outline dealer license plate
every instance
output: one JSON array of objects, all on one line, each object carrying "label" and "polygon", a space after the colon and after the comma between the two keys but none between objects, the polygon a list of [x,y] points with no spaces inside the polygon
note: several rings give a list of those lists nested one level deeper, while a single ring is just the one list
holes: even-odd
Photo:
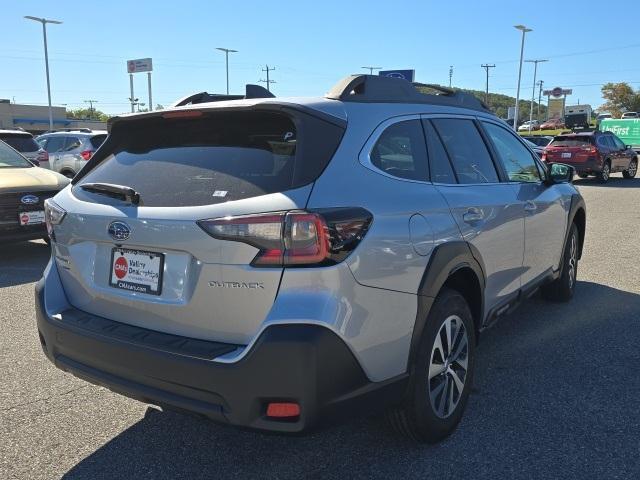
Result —
[{"label": "dealer license plate", "polygon": [[113,287],[126,290],[133,292],[156,295],[160,295],[162,286],[162,276],[164,260],[164,255],[160,253],[120,248],[113,248],[111,257],[110,284]]},{"label": "dealer license plate", "polygon": [[41,224],[45,222],[45,215],[44,211],[31,211],[29,212],[20,212],[18,215],[19,221],[21,226],[26,226],[30,225]]}]

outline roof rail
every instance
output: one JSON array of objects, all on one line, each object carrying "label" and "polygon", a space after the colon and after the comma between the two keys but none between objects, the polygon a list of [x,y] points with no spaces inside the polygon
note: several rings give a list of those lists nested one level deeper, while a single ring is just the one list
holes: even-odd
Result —
[{"label": "roof rail", "polygon": [[80,127],[75,128],[71,127],[67,127],[69,128],[61,128],[57,129],[49,130],[43,133],[65,132],[74,132],[91,133],[94,131],[90,128]]},{"label": "roof rail", "polygon": [[211,94],[204,92],[195,93],[178,100],[171,105],[173,107],[188,105],[229,100],[263,98],[273,98],[276,96],[260,85],[247,84],[245,87],[245,95]]},{"label": "roof rail", "polygon": [[[326,94],[326,98],[347,102],[370,103],[416,103],[454,106],[484,111],[490,111],[484,103],[471,94],[462,91],[436,85],[416,83],[411,83],[403,79],[372,75],[357,74],[343,78]],[[416,87],[434,89],[440,94],[428,94],[420,92]]]}]

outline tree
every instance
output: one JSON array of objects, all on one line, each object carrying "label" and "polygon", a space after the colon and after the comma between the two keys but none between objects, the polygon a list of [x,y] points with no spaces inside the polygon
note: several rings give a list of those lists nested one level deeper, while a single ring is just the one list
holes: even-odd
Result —
[{"label": "tree", "polygon": [[619,83],[607,83],[601,87],[602,97],[607,101],[598,109],[602,112],[605,111],[611,113],[613,117],[620,117],[623,112],[628,111],[640,111],[640,91],[634,91],[630,85],[624,82]]},{"label": "tree", "polygon": [[88,108],[77,108],[79,109],[66,110],[67,118],[74,119],[86,120],[87,119],[92,120],[107,121],[109,117],[107,114],[98,110],[92,110]]}]

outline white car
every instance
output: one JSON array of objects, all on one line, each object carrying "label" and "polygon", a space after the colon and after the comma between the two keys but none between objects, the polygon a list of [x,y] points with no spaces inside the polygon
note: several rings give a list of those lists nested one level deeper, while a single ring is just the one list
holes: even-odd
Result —
[{"label": "white car", "polygon": [[518,127],[518,131],[526,131],[539,130],[540,128],[540,122],[537,120],[530,120],[532,121],[527,121]]}]

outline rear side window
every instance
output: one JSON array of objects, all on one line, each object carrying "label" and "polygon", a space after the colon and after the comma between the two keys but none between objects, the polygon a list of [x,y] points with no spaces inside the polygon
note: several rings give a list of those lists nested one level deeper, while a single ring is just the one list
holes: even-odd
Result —
[{"label": "rear side window", "polygon": [[0,140],[2,140],[18,151],[21,152],[35,152],[40,148],[36,141],[32,137],[28,135],[24,135],[2,134],[0,136]]},{"label": "rear side window", "polygon": [[593,137],[587,136],[580,137],[576,136],[556,136],[548,146],[559,147],[590,147],[593,143]]},{"label": "rear side window", "polygon": [[370,153],[371,163],[383,172],[396,177],[415,180],[427,180],[428,174],[426,151],[422,127],[419,120],[410,120],[396,123],[388,127],[382,134]]},{"label": "rear side window", "polygon": [[97,149],[103,143],[106,138],[107,134],[102,134],[100,135],[96,135],[90,138],[90,142],[94,149]]},{"label": "rear side window", "polygon": [[52,136],[45,139],[44,149],[49,153],[55,153],[60,151],[63,149],[65,142],[65,137],[58,135],[56,136]]},{"label": "rear side window", "polygon": [[473,121],[465,119],[433,119],[432,121],[446,149],[456,174],[459,183],[464,184],[490,183],[499,182],[499,178],[489,153],[484,142]]},{"label": "rear side window", "polygon": [[431,180],[435,183],[452,184],[457,184],[455,176],[446,152],[434,128],[429,121],[424,121],[423,124],[425,132],[429,155],[429,160]]},{"label": "rear side window", "polygon": [[74,150],[80,147],[82,144],[81,140],[77,137],[67,137],[66,143],[65,144],[64,151],[67,152]]},{"label": "rear side window", "polygon": [[184,119],[147,118],[141,121],[123,122],[114,126],[108,141],[98,150],[100,158],[94,157],[92,168],[77,184],[92,183],[111,183],[131,187],[140,194],[144,206],[193,206],[219,203],[289,190],[313,182],[329,162],[342,137],[342,128],[308,115],[297,112],[291,116],[281,113],[246,111],[217,113]]}]

